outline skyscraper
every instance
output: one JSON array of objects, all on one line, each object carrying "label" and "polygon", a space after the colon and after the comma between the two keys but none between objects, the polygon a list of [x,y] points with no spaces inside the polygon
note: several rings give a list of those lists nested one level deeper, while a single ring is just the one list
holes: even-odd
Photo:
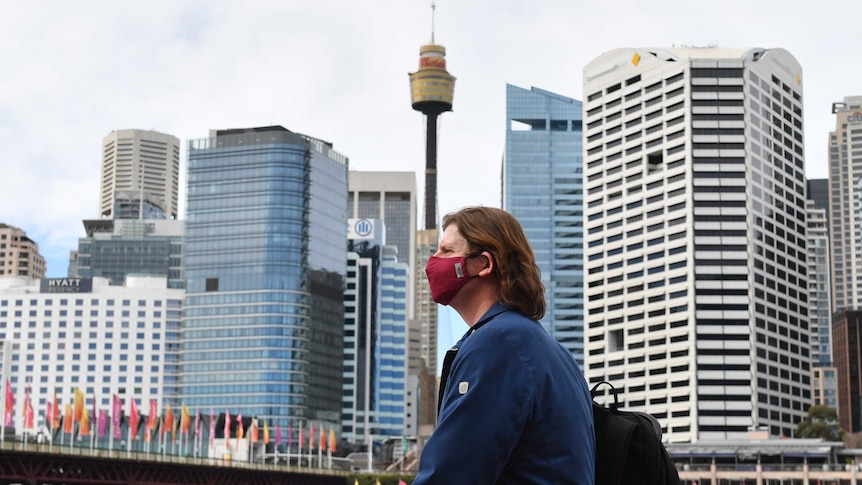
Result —
[{"label": "skyscraper", "polygon": [[348,274],[345,300],[344,379],[343,406],[341,426],[344,439],[358,445],[366,444],[370,440],[381,441],[391,436],[416,435],[416,413],[415,390],[408,387],[407,361],[408,295],[410,286],[409,265],[398,260],[396,247],[384,244],[385,226],[381,219],[349,219],[348,244]]},{"label": "skyscraper", "polygon": [[38,243],[29,238],[24,231],[17,227],[0,222],[0,277],[23,277],[35,279],[44,278],[46,271],[46,264],[44,258],[39,252]]},{"label": "skyscraper", "polygon": [[[408,265],[412,277],[416,258],[416,229],[417,225],[416,176],[415,172],[384,172],[350,171],[348,183],[349,195],[349,212],[352,218],[380,219],[384,222],[385,236],[385,244],[394,247],[399,261]],[[418,376],[422,358],[427,359],[429,352],[436,354],[436,340],[431,341],[426,334],[421,334],[421,325],[414,319],[415,297],[415,287],[411,284],[407,294],[408,317],[411,321],[408,331],[408,365],[411,375]],[[433,351],[428,350],[433,344]]]},{"label": "skyscraper", "polygon": [[182,395],[189,408],[225,408],[244,415],[277,419],[285,430],[288,417],[332,423],[340,422],[343,359],[344,289],[346,266],[347,158],[335,151],[331,144],[275,126],[256,128],[213,131],[210,138],[190,141],[189,150],[186,256],[187,293],[183,333]]},{"label": "skyscraper", "polygon": [[113,131],[103,139],[103,147],[99,207],[99,217],[105,219],[128,218],[153,219],[176,219],[178,214],[179,158],[179,140],[173,136],[152,131],[128,129]]},{"label": "skyscraper", "polygon": [[583,322],[583,215],[582,172],[582,105],[580,101],[533,87],[529,90],[510,85],[506,85],[507,103],[506,151],[503,163],[503,208],[513,214],[522,225],[533,249],[546,291],[547,308],[542,323],[546,330],[569,350],[579,363],[583,365],[584,339]]},{"label": "skyscraper", "polygon": [[770,434],[790,436],[811,402],[811,361],[808,326],[805,176],[803,156],[801,67],[790,53],[782,49],[660,48],[619,48],[592,60],[584,69],[586,260],[586,375],[592,383],[603,379],[621,383],[628,407],[646,410],[658,417],[670,442],[741,438],[751,429],[766,428]]},{"label": "skyscraper", "polygon": [[840,427],[847,433],[857,433],[862,431],[862,379],[862,355],[858,350],[862,343],[862,312],[854,310],[843,310],[836,313],[833,317],[834,358],[835,360],[838,404],[837,408]]},{"label": "skyscraper", "polygon": [[858,283],[862,278],[862,225],[857,209],[862,201],[862,196],[856,184],[862,175],[862,96],[844,97],[844,102],[833,103],[832,111],[836,116],[836,127],[829,135],[829,180],[830,210],[829,214],[832,267],[832,289],[833,311],[850,310],[859,309],[862,304],[862,286]]},{"label": "skyscraper", "polygon": [[825,208],[818,208],[813,200],[809,199],[807,210],[807,273],[808,285],[809,337],[811,351],[813,383],[813,403],[825,405],[837,410],[838,404],[836,382],[836,370],[833,362],[830,284],[830,267],[828,226]]}]

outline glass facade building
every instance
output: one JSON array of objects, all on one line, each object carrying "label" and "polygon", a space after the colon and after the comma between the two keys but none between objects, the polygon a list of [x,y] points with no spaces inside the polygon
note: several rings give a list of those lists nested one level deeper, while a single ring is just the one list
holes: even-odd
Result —
[{"label": "glass facade building", "polygon": [[168,288],[185,288],[183,258],[183,241],[184,221],[174,220],[105,220],[101,219],[84,221],[87,237],[79,239],[77,254],[77,265],[69,270],[69,276],[85,278],[102,277],[108,278],[112,285],[123,285],[127,275],[146,275],[163,276],[167,278]]},{"label": "glass facade building", "polygon": [[341,410],[341,383],[344,279],[346,271],[346,237],[347,159],[333,150],[330,144],[276,126],[270,127],[215,131],[209,139],[194,140],[189,143],[186,250],[187,297],[183,330],[182,395],[190,409],[218,408],[279,422],[282,429],[287,429],[288,418],[336,422]]},{"label": "glass facade building", "polygon": [[571,351],[579,364],[583,365],[584,340],[583,321],[583,282],[582,105],[579,101],[534,87],[530,90],[507,84],[506,105],[507,117],[505,158],[503,164],[503,208],[513,214],[521,223],[533,248],[546,290],[547,309],[542,324],[553,337]]}]

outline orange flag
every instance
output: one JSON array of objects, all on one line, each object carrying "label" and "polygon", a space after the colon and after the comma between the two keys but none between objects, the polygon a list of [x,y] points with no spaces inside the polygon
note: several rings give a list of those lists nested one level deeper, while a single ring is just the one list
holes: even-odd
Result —
[{"label": "orange flag", "polygon": [[334,453],[336,450],[336,439],[334,431],[332,427],[330,427],[329,434],[329,450]]},{"label": "orange flag", "polygon": [[259,432],[257,424],[255,420],[253,420],[251,424],[251,439],[252,443],[256,443],[259,439]]},{"label": "orange flag", "polygon": [[85,408],[83,408],[82,411],[80,423],[80,436],[88,436],[90,432],[89,419],[89,411]]},{"label": "orange flag", "polygon": [[327,437],[325,431],[321,425],[320,434],[320,450],[322,451],[326,451],[327,447]]},{"label": "orange flag", "polygon": [[174,427],[174,416],[170,406],[170,404],[166,404],[165,419],[165,432],[172,432],[172,441],[175,442],[176,440],[176,435]]},{"label": "orange flag", "polygon": [[75,422],[79,422],[82,418],[82,415],[84,407],[84,395],[80,388],[76,388],[74,394],[74,411],[73,418]]},{"label": "orange flag", "polygon": [[71,434],[73,431],[73,410],[71,405],[67,404],[65,406],[64,429],[63,428],[64,433]]},{"label": "orange flag", "polygon": [[187,435],[190,424],[190,414],[188,409],[184,404],[181,409],[181,432]]},{"label": "orange flag", "polygon": [[60,427],[60,410],[58,406],[58,402],[56,393],[55,389],[53,396],[53,411],[51,421],[51,430],[56,429]]},{"label": "orange flag", "polygon": [[238,413],[237,419],[238,425],[237,430],[237,434],[236,439],[239,440],[243,438],[244,434],[244,429],[242,419],[242,415]]},{"label": "orange flag", "polygon": [[263,430],[263,440],[264,444],[268,444],[270,440],[269,432],[267,424],[267,423],[264,419]]}]

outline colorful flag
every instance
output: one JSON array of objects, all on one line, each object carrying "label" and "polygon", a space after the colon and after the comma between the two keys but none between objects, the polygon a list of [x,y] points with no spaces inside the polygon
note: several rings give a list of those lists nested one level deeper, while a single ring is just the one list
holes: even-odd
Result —
[{"label": "colorful flag", "polygon": [[63,432],[69,434],[73,434],[73,410],[71,405],[67,404],[66,403],[65,408],[64,427]]},{"label": "colorful flag", "polygon": [[84,395],[80,388],[75,388],[74,395],[74,411],[73,418],[75,422],[79,422],[82,418],[84,407]]},{"label": "colorful flag", "polygon": [[282,442],[282,436],[279,425],[278,421],[276,421],[275,426],[275,443],[277,446],[281,446]]},{"label": "colorful flag", "polygon": [[215,426],[214,411],[213,407],[211,409],[209,429],[209,435],[210,449],[214,449]]},{"label": "colorful flag", "polygon": [[97,424],[97,437],[103,437],[107,434],[107,430],[108,416],[107,411],[103,409],[98,410]]},{"label": "colorful flag", "polygon": [[196,413],[195,423],[195,427],[194,432],[196,437],[200,437],[201,435],[202,429],[202,418],[199,410],[197,410]]},{"label": "colorful flag", "polygon": [[5,426],[13,426],[14,394],[12,390],[11,384],[8,378],[6,380],[5,410]]},{"label": "colorful flag", "polygon": [[135,440],[137,434],[140,417],[137,407],[136,401],[134,398],[130,398],[130,415],[128,424],[130,432],[130,440]]},{"label": "colorful flag", "polygon": [[314,448],[314,443],[315,429],[313,424],[310,425],[309,444],[309,450],[313,450]]},{"label": "colorful flag", "polygon": [[34,411],[30,397],[29,398],[29,392],[25,403],[24,424],[24,429],[34,429]]},{"label": "colorful flag", "polygon": [[49,430],[54,430],[54,403],[49,400],[46,404],[46,408],[45,421],[47,426]]},{"label": "colorful flag", "polygon": [[304,429],[300,423],[300,426],[298,440],[298,447],[301,449],[304,444]]},{"label": "colorful flag", "polygon": [[113,400],[112,405],[112,434],[113,438],[118,439],[122,439],[121,427],[122,419],[122,402],[118,395],[114,394],[112,397]]},{"label": "colorful flag", "polygon": [[329,448],[330,452],[335,453],[336,451],[336,437],[334,431],[332,427],[330,427],[329,434]]},{"label": "colorful flag", "polygon": [[82,408],[82,412],[81,415],[79,432],[81,436],[89,436],[90,431],[89,418],[89,412],[86,408]]},{"label": "colorful flag", "polygon": [[149,405],[149,409],[148,422],[147,424],[149,429],[151,430],[155,429],[158,417],[158,404],[156,399],[150,399]]},{"label": "colorful flag", "polygon": [[176,442],[176,431],[174,425],[174,416],[169,403],[166,403],[165,408],[166,408],[165,413],[165,424],[166,432],[170,432],[172,435],[172,442]]},{"label": "colorful flag", "polygon": [[270,440],[269,432],[267,422],[268,421],[264,420],[263,429],[263,440],[264,444],[269,444]]},{"label": "colorful flag", "polygon": [[252,419],[251,426],[251,442],[253,443],[257,443],[259,439],[259,433],[257,424],[255,419]]},{"label": "colorful flag", "polygon": [[22,407],[22,417],[26,418],[28,410],[27,406],[30,399],[31,388],[29,385],[25,388],[25,392],[24,403]]},{"label": "colorful flag", "polygon": [[237,434],[236,439],[238,440],[242,439],[244,435],[244,431],[242,417],[241,413],[236,417],[238,425],[237,428]]},{"label": "colorful flag", "polygon": [[322,426],[321,425],[320,432],[320,450],[322,451],[326,451],[327,447],[327,436]]},{"label": "colorful flag", "polygon": [[224,433],[225,443],[225,447],[229,450],[230,427],[231,418],[228,410],[225,414]]},{"label": "colorful flag", "polygon": [[184,404],[181,409],[181,432],[184,434],[188,434],[188,430],[190,425],[190,414],[188,409]]},{"label": "colorful flag", "polygon": [[145,442],[150,442],[152,433],[156,426],[158,415],[157,411],[158,405],[157,400],[154,399],[150,399],[149,404],[149,414],[148,414],[145,428]]},{"label": "colorful flag", "polygon": [[60,428],[60,416],[61,412],[59,406],[56,392],[55,388],[53,395],[53,415],[51,423],[51,430]]}]

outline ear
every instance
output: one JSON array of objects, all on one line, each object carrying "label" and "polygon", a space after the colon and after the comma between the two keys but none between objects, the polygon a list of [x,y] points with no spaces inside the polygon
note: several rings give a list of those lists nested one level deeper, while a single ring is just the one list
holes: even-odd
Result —
[{"label": "ear", "polygon": [[487,251],[483,251],[480,255],[481,257],[482,265],[480,270],[477,276],[484,277],[490,275],[494,273],[496,264],[494,259],[492,255]]}]

